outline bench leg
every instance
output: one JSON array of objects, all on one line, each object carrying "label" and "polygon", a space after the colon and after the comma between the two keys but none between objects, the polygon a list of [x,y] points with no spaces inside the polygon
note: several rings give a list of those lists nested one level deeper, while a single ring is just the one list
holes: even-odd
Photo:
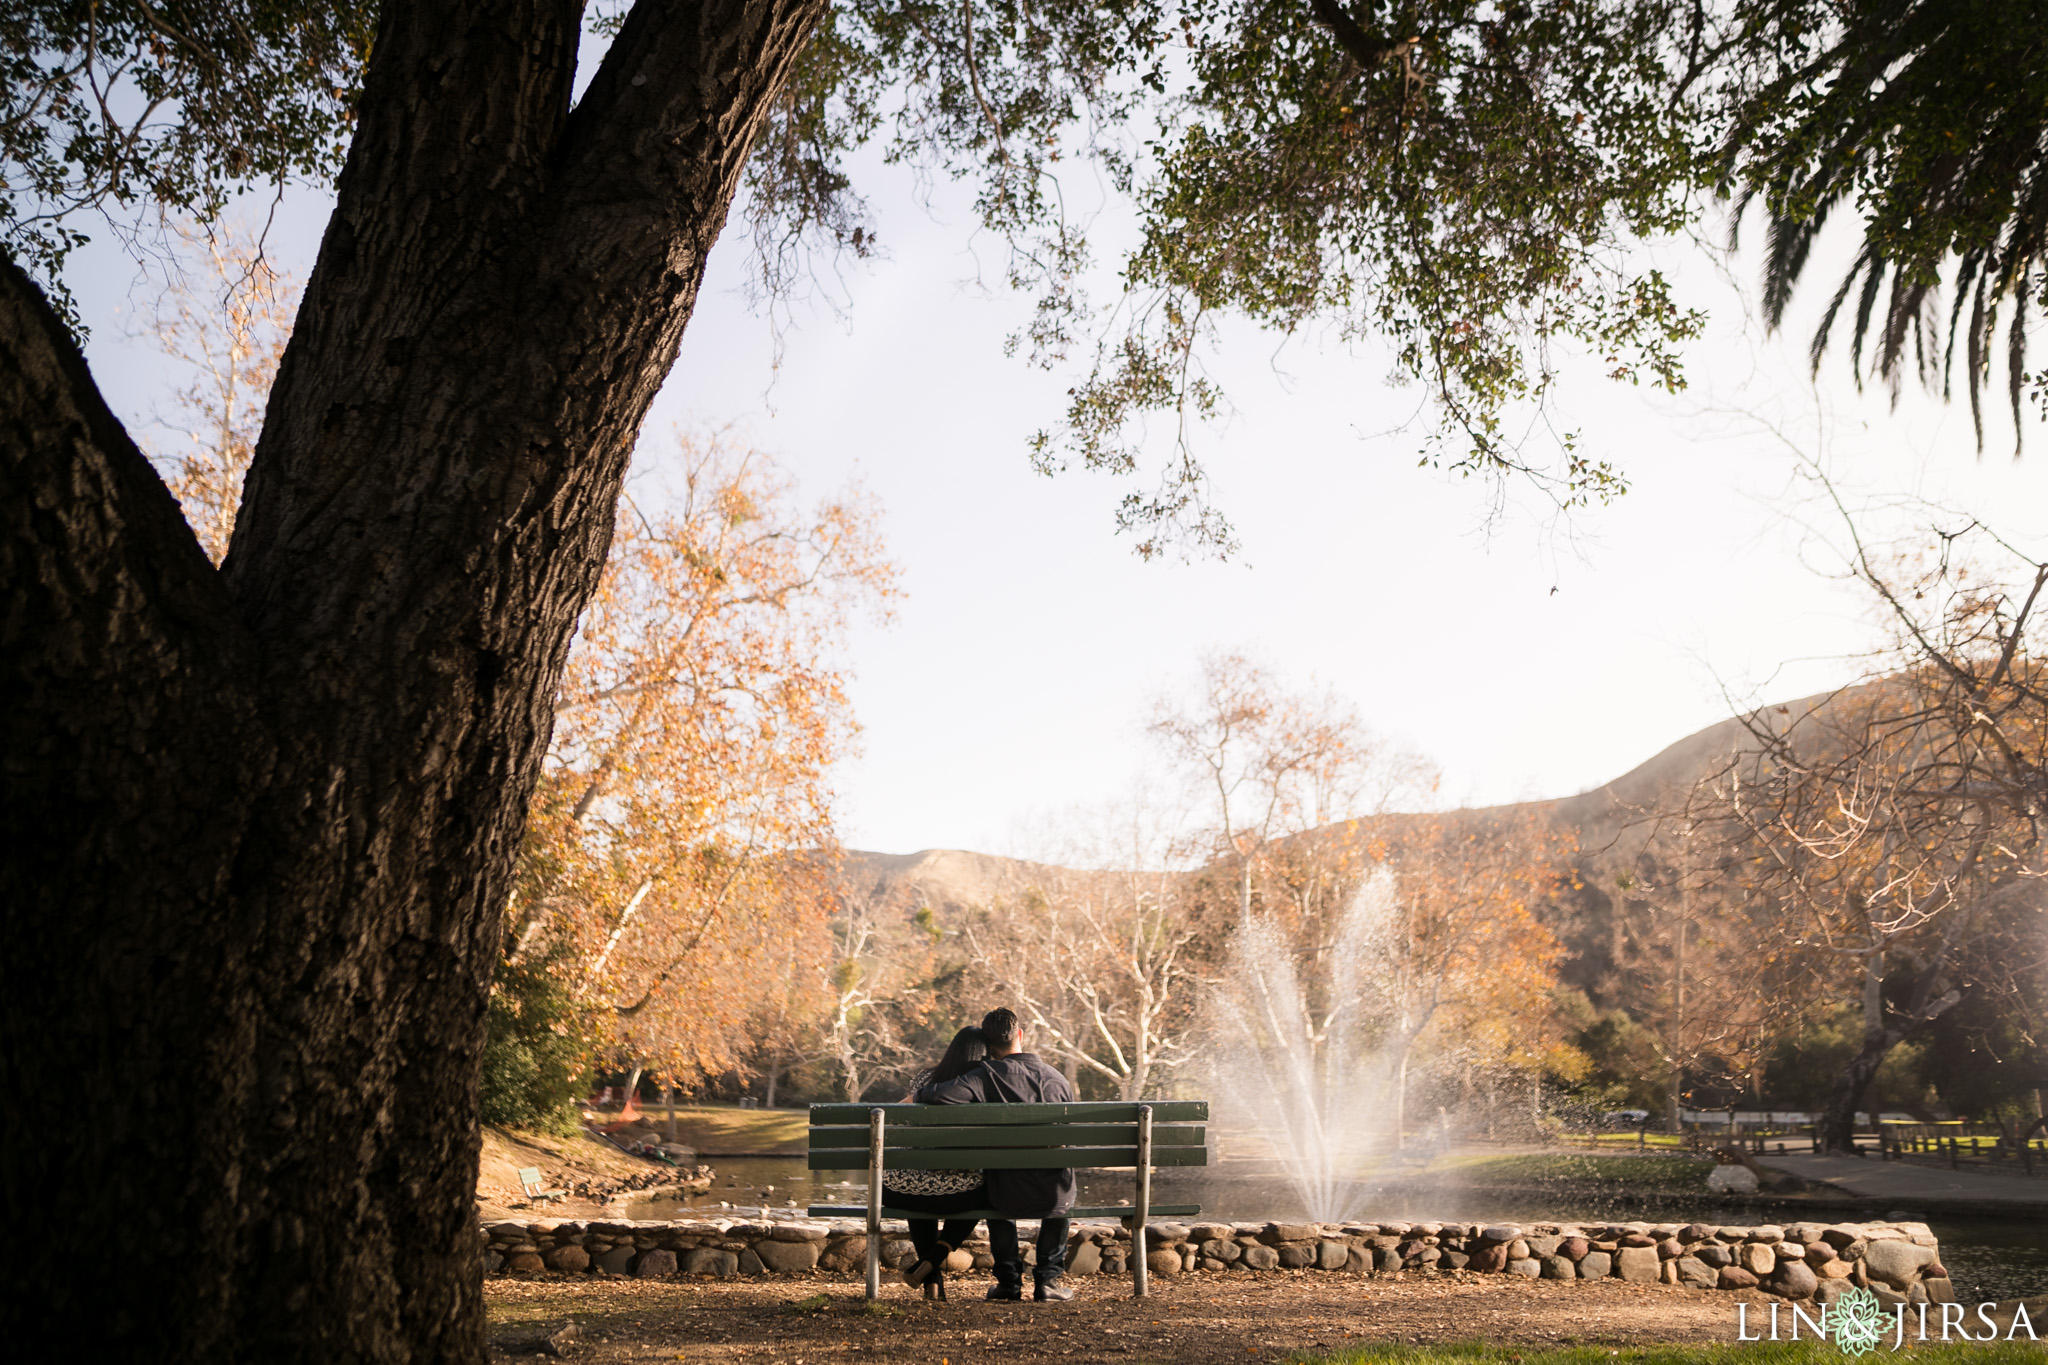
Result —
[{"label": "bench leg", "polygon": [[1149,1210],[1152,1109],[1148,1104],[1139,1107],[1135,1203],[1132,1235],[1133,1297],[1145,1297],[1149,1290],[1149,1272],[1146,1230]]},{"label": "bench leg", "polygon": [[885,1113],[878,1108],[870,1111],[870,1146],[869,1189],[867,1221],[866,1282],[865,1296],[868,1301],[879,1299],[882,1184]]}]

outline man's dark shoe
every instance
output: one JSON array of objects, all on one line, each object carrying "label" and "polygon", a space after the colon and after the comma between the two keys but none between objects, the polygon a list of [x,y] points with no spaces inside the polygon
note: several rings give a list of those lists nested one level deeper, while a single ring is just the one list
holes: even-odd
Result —
[{"label": "man's dark shoe", "polygon": [[1075,1292],[1069,1287],[1056,1281],[1036,1285],[1034,1299],[1039,1302],[1072,1300]]},{"label": "man's dark shoe", "polygon": [[1021,1287],[1001,1284],[997,1284],[987,1291],[986,1298],[990,1301],[1010,1301],[1015,1302],[1024,1300]]}]

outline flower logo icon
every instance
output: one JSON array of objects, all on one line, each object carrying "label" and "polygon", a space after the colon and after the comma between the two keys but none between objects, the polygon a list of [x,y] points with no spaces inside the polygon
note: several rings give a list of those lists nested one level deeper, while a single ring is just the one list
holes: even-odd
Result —
[{"label": "flower logo icon", "polygon": [[1885,1323],[1880,1302],[1875,1294],[1867,1288],[1854,1288],[1841,1295],[1832,1308],[1833,1319],[1831,1328],[1839,1349],[1845,1355],[1861,1356],[1873,1350],[1884,1335]]}]

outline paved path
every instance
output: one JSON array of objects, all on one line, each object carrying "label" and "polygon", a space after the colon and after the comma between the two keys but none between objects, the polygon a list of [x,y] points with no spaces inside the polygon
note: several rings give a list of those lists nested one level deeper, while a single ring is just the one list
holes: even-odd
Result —
[{"label": "paved path", "polygon": [[1760,1165],[1794,1174],[1804,1179],[1826,1181],[1851,1194],[1878,1199],[1899,1199],[1902,1205],[1927,1202],[1959,1202],[2048,1207],[2048,1179],[1951,1170],[1908,1163],[1809,1154],[1784,1154],[1759,1158]]}]

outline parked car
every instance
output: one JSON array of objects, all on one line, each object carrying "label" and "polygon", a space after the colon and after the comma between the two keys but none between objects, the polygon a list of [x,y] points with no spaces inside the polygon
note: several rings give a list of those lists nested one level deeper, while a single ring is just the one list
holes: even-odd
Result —
[{"label": "parked car", "polygon": [[1640,1109],[1626,1109],[1605,1112],[1599,1120],[1602,1128],[1639,1128],[1646,1125],[1650,1116],[1648,1111]]}]

